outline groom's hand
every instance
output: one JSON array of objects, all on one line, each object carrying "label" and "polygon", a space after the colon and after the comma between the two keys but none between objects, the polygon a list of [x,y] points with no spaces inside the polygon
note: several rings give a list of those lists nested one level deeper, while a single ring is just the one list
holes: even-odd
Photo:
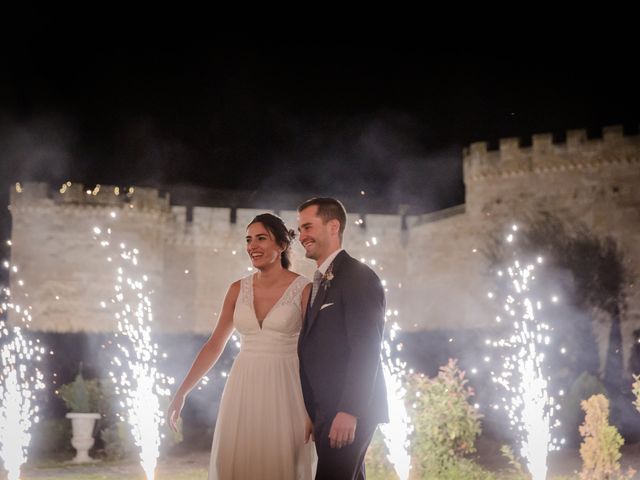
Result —
[{"label": "groom's hand", "polygon": [[332,423],[329,434],[330,444],[331,448],[341,448],[354,442],[357,422],[357,418],[345,412],[338,412]]}]

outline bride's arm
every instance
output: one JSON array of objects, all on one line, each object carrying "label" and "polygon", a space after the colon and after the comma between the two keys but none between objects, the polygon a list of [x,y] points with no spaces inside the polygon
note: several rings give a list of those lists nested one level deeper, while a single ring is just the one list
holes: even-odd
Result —
[{"label": "bride's arm", "polygon": [[303,321],[304,320],[305,314],[308,304],[310,297],[312,287],[312,283],[308,283],[303,290],[301,297],[301,309],[303,317]]},{"label": "bride's arm", "polygon": [[171,428],[177,432],[177,422],[184,404],[187,395],[207,372],[212,368],[220,356],[233,330],[233,314],[240,287],[240,282],[236,281],[230,287],[224,299],[222,310],[217,323],[211,335],[197,355],[190,369],[171,402],[167,411],[167,416]]},{"label": "bride's arm", "polygon": [[[305,286],[301,296],[301,307],[303,322],[302,328],[304,328],[304,321],[306,317],[305,313],[307,309],[311,293],[312,286],[311,282]],[[305,442],[314,441],[313,424],[309,415],[306,411],[305,428],[305,435],[304,433]]]}]

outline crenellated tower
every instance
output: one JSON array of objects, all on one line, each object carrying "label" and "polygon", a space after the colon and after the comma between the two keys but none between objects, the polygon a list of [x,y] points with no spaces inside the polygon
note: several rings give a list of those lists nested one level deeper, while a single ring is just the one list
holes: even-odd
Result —
[{"label": "crenellated tower", "polygon": [[468,214],[475,216],[502,214],[514,209],[548,208],[572,211],[582,218],[585,207],[604,202],[610,207],[618,206],[622,207],[640,204],[640,189],[635,188],[640,179],[640,135],[624,136],[622,126],[604,127],[601,138],[588,138],[586,130],[568,130],[564,143],[554,143],[551,133],[533,135],[529,146],[522,146],[519,138],[500,138],[498,150],[489,150],[487,142],[475,142],[463,151],[464,180],[466,188],[466,202]]},{"label": "crenellated tower", "polygon": [[[466,187],[466,203],[467,221],[476,225],[475,229],[480,232],[493,229],[507,221],[519,221],[531,214],[542,211],[551,212],[567,221],[585,223],[596,235],[614,237],[623,250],[627,264],[637,280],[640,273],[640,170],[640,135],[624,135],[622,125],[603,127],[600,138],[588,138],[586,130],[568,130],[565,142],[555,143],[550,133],[532,135],[529,146],[523,146],[519,138],[500,138],[498,150],[489,150],[486,142],[473,143],[464,152],[464,180]],[[640,290],[636,279],[627,289],[628,301],[623,324],[624,350],[625,363],[629,358],[635,330],[640,329]],[[602,327],[609,324],[605,322],[595,325],[600,331],[602,352],[608,341],[608,330]]]}]

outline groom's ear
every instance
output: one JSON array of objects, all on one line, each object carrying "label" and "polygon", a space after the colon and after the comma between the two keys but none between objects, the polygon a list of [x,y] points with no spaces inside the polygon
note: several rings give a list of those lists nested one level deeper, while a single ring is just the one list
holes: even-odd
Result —
[{"label": "groom's ear", "polygon": [[331,219],[328,223],[330,230],[331,233],[334,234],[339,235],[340,225],[340,224],[339,220],[335,219]]}]

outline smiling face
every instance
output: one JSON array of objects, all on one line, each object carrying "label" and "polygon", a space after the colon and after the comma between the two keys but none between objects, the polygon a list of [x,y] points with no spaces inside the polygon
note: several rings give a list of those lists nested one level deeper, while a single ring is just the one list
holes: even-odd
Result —
[{"label": "smiling face", "polygon": [[280,258],[284,248],[278,245],[270,231],[260,222],[252,223],[247,229],[246,242],[247,251],[254,267],[260,270],[263,270],[276,264],[280,265]]},{"label": "smiling face", "polygon": [[324,224],[321,217],[317,215],[318,205],[313,205],[304,209],[298,213],[298,222],[300,235],[299,239],[305,250],[306,257],[315,260],[320,266],[329,255],[340,247],[339,228],[340,225],[338,220],[330,220]]}]

